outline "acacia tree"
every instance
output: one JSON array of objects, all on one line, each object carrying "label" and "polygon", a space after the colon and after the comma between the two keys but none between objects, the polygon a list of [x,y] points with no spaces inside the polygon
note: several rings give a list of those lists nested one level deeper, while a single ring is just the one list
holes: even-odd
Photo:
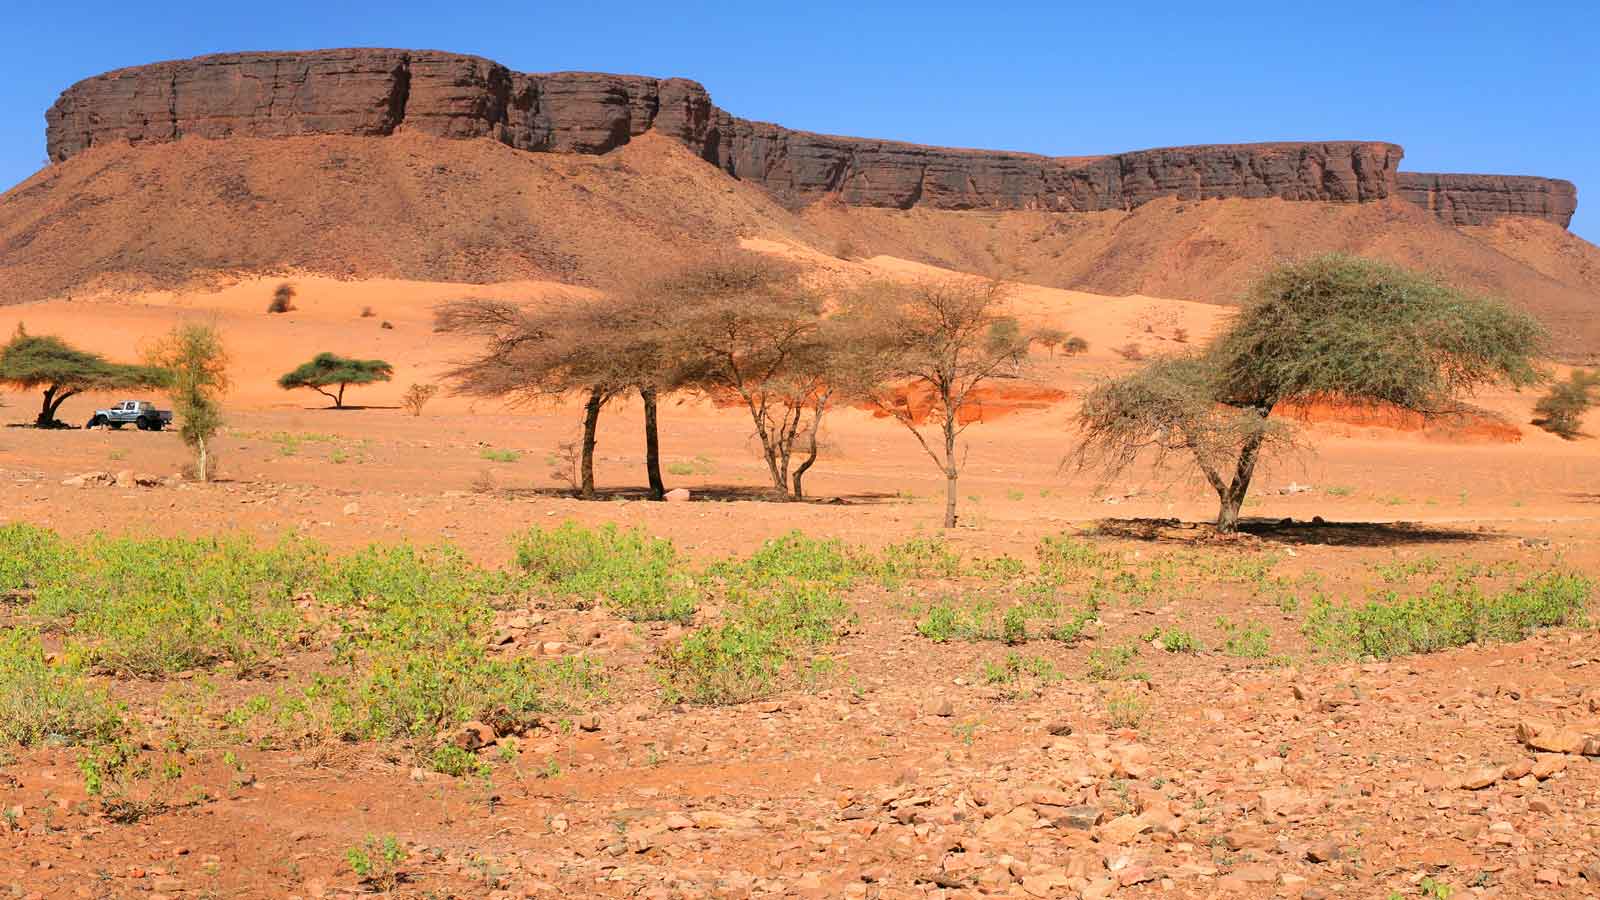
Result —
[{"label": "acacia tree", "polygon": [[168,388],[181,423],[179,431],[181,439],[196,452],[195,475],[200,482],[209,481],[212,466],[208,443],[223,424],[220,401],[230,385],[227,373],[229,358],[218,331],[214,326],[198,323],[184,323],[176,326],[145,353],[149,364],[166,370],[171,375]]},{"label": "acacia tree", "polygon": [[607,402],[636,390],[644,401],[647,475],[652,499],[660,499],[666,493],[660,471],[657,429],[657,395],[668,381],[663,377],[661,339],[650,324],[654,313],[645,295],[616,295],[590,300],[563,295],[536,308],[500,300],[470,299],[443,304],[435,310],[435,330],[483,339],[483,352],[452,369],[446,376],[457,394],[501,399],[516,404],[576,393],[585,397],[577,489],[582,499],[595,497],[593,464],[600,414]]},{"label": "acacia tree", "polygon": [[[904,425],[946,477],[945,528],[955,527],[958,483],[963,460],[958,439],[979,416],[968,413],[977,405],[976,388],[993,378],[1019,371],[1025,365],[1030,338],[1004,310],[1008,298],[1003,283],[951,278],[908,285],[878,284],[856,294],[845,308],[844,319],[861,373],[857,379],[866,398],[879,410]],[[925,412],[913,404],[913,394],[927,391],[932,408]]]},{"label": "acacia tree", "polygon": [[0,382],[21,390],[43,389],[42,406],[34,425],[41,428],[62,427],[56,416],[64,400],[88,390],[117,390],[160,387],[166,383],[167,374],[161,369],[144,366],[109,362],[101,355],[72,347],[58,337],[29,335],[20,323],[12,338],[0,351]]},{"label": "acacia tree", "polygon": [[[773,486],[780,495],[803,499],[803,475],[816,461],[821,423],[839,386],[830,369],[832,360],[821,295],[803,285],[791,267],[750,254],[717,259],[689,267],[662,281],[658,288],[670,299],[666,326],[668,354],[680,371],[676,379],[683,385],[713,395],[729,392],[737,395],[749,412]],[[809,455],[792,468],[797,447]]]},{"label": "acacia tree", "polygon": [[1566,381],[1557,381],[1535,406],[1536,418],[1534,424],[1567,440],[1573,440],[1579,436],[1582,417],[1587,410],[1595,404],[1595,394],[1600,388],[1600,372],[1573,370]]},{"label": "acacia tree", "polygon": [[[344,409],[343,397],[348,385],[363,385],[392,379],[394,367],[386,361],[375,359],[368,360],[343,357],[329,352],[324,352],[279,378],[278,385],[284,389],[309,388],[333,400],[335,409]],[[336,387],[337,391],[329,391],[329,387]]]},{"label": "acacia tree", "polygon": [[1370,260],[1331,253],[1277,268],[1258,281],[1229,326],[1200,354],[1156,360],[1134,374],[1102,383],[1086,395],[1076,421],[1083,440],[1074,455],[1079,463],[1115,475],[1150,454],[1158,467],[1175,460],[1190,460],[1219,496],[1218,531],[1236,532],[1241,509],[1261,458],[1293,442],[1288,425],[1268,418],[1280,403],[1321,399],[1388,404],[1430,416],[1460,408],[1458,399],[1487,384],[1531,385],[1542,378],[1531,359],[1543,340],[1541,329],[1531,318],[1496,301],[1462,293],[1431,277]]}]

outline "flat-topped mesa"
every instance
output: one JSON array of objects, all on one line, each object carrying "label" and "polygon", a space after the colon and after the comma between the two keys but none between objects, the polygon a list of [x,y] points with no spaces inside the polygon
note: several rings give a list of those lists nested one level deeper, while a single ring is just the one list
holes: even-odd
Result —
[{"label": "flat-topped mesa", "polygon": [[652,129],[672,137],[735,177],[758,184],[787,204],[798,207],[824,198],[859,206],[952,209],[1029,209],[1078,212],[1130,209],[1162,196],[1189,199],[1247,198],[1355,202],[1404,197],[1454,224],[1474,224],[1501,215],[1533,216],[1566,226],[1576,202],[1571,183],[1533,178],[1402,174],[1397,171],[1404,150],[1390,143],[1342,141],[1176,147],[1094,157],[1055,158],[1022,153],[946,148],[808,133],[735,117],[715,107],[705,89],[694,81],[592,73],[523,74],[479,57],[432,51],[345,49],[302,52],[225,54],[124,69],[84,80],[66,90],[47,113],[47,153],[56,162],[103,143],[169,142],[180,138],[273,137],[323,134],[385,136],[405,129],[448,138],[489,138],[533,152],[605,153]]},{"label": "flat-topped mesa", "polygon": [[324,135],[386,136],[403,128],[448,138],[490,137],[522,150],[603,154],[654,126],[683,140],[693,140],[687,119],[709,120],[711,109],[703,88],[690,81],[587,73],[523,74],[478,57],[430,51],[351,49],[288,53],[225,54],[124,69],[89,78],[67,89],[47,113],[47,151],[58,162],[98,144],[172,141],[190,135],[206,138]]},{"label": "flat-topped mesa", "polygon": [[738,119],[721,113],[716,128],[718,141],[707,155],[734,176],[760,184],[782,200],[796,206],[831,197],[849,205],[901,208],[920,206],[942,209],[1032,209],[1080,212],[1132,208],[1159,197],[1176,196],[1184,199],[1263,198],[1357,202],[1387,198],[1403,151],[1397,145],[1372,142],[1331,142],[1216,145],[1155,149],[1108,156],[1056,158],[1020,153],[955,149],[799,132],[775,125]]},{"label": "flat-topped mesa", "polygon": [[1502,216],[1530,217],[1552,222],[1564,228],[1568,227],[1577,205],[1576,186],[1570,181],[1530,176],[1419,173],[1401,172],[1398,177],[1399,196],[1432,211],[1441,219],[1453,225],[1482,225]]}]

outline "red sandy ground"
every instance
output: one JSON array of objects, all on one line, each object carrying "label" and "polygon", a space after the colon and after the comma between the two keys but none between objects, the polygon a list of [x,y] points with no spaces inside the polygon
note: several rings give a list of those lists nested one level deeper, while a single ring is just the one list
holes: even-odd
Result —
[{"label": "red sandy ground", "polygon": [[[1512,733],[1524,717],[1554,718],[1597,731],[1594,681],[1600,642],[1591,630],[1563,629],[1523,642],[1364,665],[1319,663],[1308,657],[1296,614],[1205,579],[1145,607],[1108,607],[1094,640],[1080,646],[1028,643],[1069,677],[1012,699],[977,682],[979,662],[1004,658],[999,644],[933,644],[916,635],[907,606],[959,584],[851,595],[861,622],[836,650],[853,683],[728,709],[661,708],[646,662],[675,632],[634,626],[604,612],[555,611],[505,652],[592,652],[621,679],[586,729],[534,731],[487,784],[416,772],[407,749],[375,746],[289,751],[240,750],[244,779],[207,748],[185,778],[215,799],[128,826],[106,822],[85,798],[71,750],[30,750],[0,767],[0,806],[14,811],[15,826],[0,825],[0,889],[39,897],[327,897],[362,890],[342,854],[369,834],[397,834],[409,851],[402,896],[1212,897],[1418,896],[1424,876],[1480,897],[1586,897],[1600,831],[1600,770],[1590,758],[1534,756]],[[222,291],[47,302],[0,309],[0,333],[19,321],[120,358],[183,315],[216,319],[237,360],[221,483],[170,488],[69,488],[61,480],[91,470],[174,473],[186,457],[173,433],[0,431],[3,516],[77,534],[305,533],[342,549],[377,541],[452,541],[483,562],[505,562],[511,533],[568,519],[641,525],[702,560],[745,551],[792,528],[874,546],[934,531],[942,504],[940,477],[900,427],[852,410],[831,417],[827,455],[807,481],[813,493],[845,504],[777,504],[717,490],[760,487],[764,476],[742,412],[684,398],[663,406],[665,460],[696,463],[699,473],[669,480],[724,503],[577,502],[530,490],[557,486],[544,459],[576,430],[575,409],[508,410],[443,396],[416,419],[392,408],[407,383],[428,380],[464,349],[427,331],[428,305],[467,292],[535,298],[542,284],[461,285],[300,279],[299,312],[270,318],[263,311],[275,279],[244,280]],[[1250,517],[1421,523],[1413,529],[1326,528],[1218,546],[1226,560],[1279,553],[1281,574],[1321,573],[1343,596],[1363,597],[1375,564],[1432,557],[1600,570],[1600,454],[1592,437],[1568,443],[1529,426],[1532,394],[1491,393],[1475,401],[1521,432],[1518,442],[1445,442],[1382,421],[1308,425],[1313,451],[1262,474]],[[954,545],[969,555],[1030,557],[1037,539],[1106,517],[1205,519],[1214,509],[1202,491],[1140,475],[1108,486],[1062,469],[1073,401],[1096,377],[1133,366],[1111,350],[1135,342],[1152,354],[1204,339],[1222,311],[1197,303],[1023,288],[1017,312],[1087,337],[1092,351],[1071,359],[1036,353],[1030,382],[1067,396],[973,426]],[[1103,686],[1083,679],[1089,652],[1180,623],[1217,645],[1216,615],[1268,624],[1275,652],[1296,657],[1296,668],[1271,667],[1213,652],[1190,656],[1143,650],[1151,715],[1137,733],[1111,727]],[[396,382],[351,392],[367,409],[337,412],[271,386],[276,375],[323,348],[392,360]],[[602,416],[600,484],[635,488],[643,482],[637,404]],[[178,712],[157,702],[173,684],[112,684],[133,716],[158,734]],[[1179,529],[1170,541],[1102,537],[1096,546],[1139,560],[1170,551],[1194,535]],[[1040,817],[1057,805],[1094,804],[1105,821],[1085,832]],[[904,274],[916,264],[882,258],[837,266]],[[63,416],[76,423],[110,396],[73,398]],[[31,419],[38,398],[9,394],[9,419]],[[275,433],[326,435],[284,456]],[[1480,791],[1460,784],[1486,765],[1500,778]],[[511,464],[482,459],[483,446],[520,452]],[[1292,480],[1314,490],[1279,494]]]}]

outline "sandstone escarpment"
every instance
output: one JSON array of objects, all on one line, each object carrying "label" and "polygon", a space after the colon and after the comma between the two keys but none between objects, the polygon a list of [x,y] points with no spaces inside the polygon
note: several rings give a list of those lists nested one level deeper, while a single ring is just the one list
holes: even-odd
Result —
[{"label": "sandstone escarpment", "polygon": [[305,52],[226,54],[125,69],[87,79],[66,90],[47,114],[49,158],[60,162],[96,144],[167,142],[187,137],[327,135],[386,136],[404,128],[447,138],[490,138],[527,152],[605,153],[652,129],[673,137],[736,178],[760,185],[791,208],[826,199],[867,207],[1088,212],[1131,209],[1160,197],[1187,199],[1258,198],[1363,203],[1397,197],[1422,205],[1450,224],[1481,224],[1503,215],[1535,217],[1567,226],[1575,206],[1575,190],[1569,182],[1524,177],[1399,174],[1403,149],[1390,143],[1339,141],[1176,147],[1105,156],[1056,158],[1020,153],[955,149],[808,133],[735,117],[715,107],[705,89],[695,81],[590,73],[522,74],[483,58],[431,51],[349,49]]},{"label": "sandstone escarpment", "polygon": [[1569,181],[1528,176],[1416,173],[1398,173],[1400,197],[1434,212],[1439,218],[1453,225],[1484,225],[1501,216],[1538,218],[1567,228],[1576,209],[1577,201],[1576,187]]},{"label": "sandstone escarpment", "polygon": [[1358,202],[1387,198],[1403,151],[1397,145],[1371,142],[1330,142],[1217,145],[1157,149],[1100,157],[1054,158],[1027,154],[943,148],[798,132],[771,124],[746,121],[722,114],[717,127],[718,141],[707,156],[737,178],[758,182],[791,205],[800,206],[824,198],[835,198],[848,205],[900,208],[920,206],[938,209],[1019,209],[1083,212],[1133,208],[1158,197],[1175,196],[1185,199],[1264,198]]}]

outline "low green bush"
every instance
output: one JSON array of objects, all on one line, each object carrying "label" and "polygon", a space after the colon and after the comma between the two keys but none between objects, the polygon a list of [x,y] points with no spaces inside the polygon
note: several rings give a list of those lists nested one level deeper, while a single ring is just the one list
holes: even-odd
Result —
[{"label": "low green bush", "polygon": [[59,739],[81,744],[96,744],[110,740],[121,731],[122,724],[117,708],[102,691],[88,683],[76,666],[69,663],[49,664],[37,633],[28,629],[4,628],[0,630],[0,744],[34,745],[47,739]]},{"label": "low green bush", "polygon": [[230,661],[244,674],[290,645],[304,624],[293,602],[295,595],[316,585],[326,561],[320,548],[292,538],[263,549],[244,538],[114,538],[96,536],[71,549],[70,558],[36,572],[30,612],[71,635],[70,649],[92,667],[124,675],[153,676]]},{"label": "low green bush", "polygon": [[599,598],[619,614],[636,621],[659,620],[689,622],[700,600],[694,579],[684,570],[674,545],[668,540],[651,537],[639,529],[621,530],[611,523],[594,530],[569,521],[553,529],[528,531],[515,544],[516,565],[529,576],[561,594],[583,600]]},{"label": "low green bush", "polygon": [[1402,597],[1391,590],[1360,605],[1339,605],[1321,598],[1314,603],[1303,629],[1312,645],[1333,656],[1388,658],[1405,654],[1434,652],[1475,642],[1513,641],[1525,638],[1536,629],[1585,622],[1585,610],[1593,588],[1591,580],[1576,573],[1551,571],[1527,578],[1498,593],[1488,593],[1466,578],[1433,585],[1422,595]]}]

